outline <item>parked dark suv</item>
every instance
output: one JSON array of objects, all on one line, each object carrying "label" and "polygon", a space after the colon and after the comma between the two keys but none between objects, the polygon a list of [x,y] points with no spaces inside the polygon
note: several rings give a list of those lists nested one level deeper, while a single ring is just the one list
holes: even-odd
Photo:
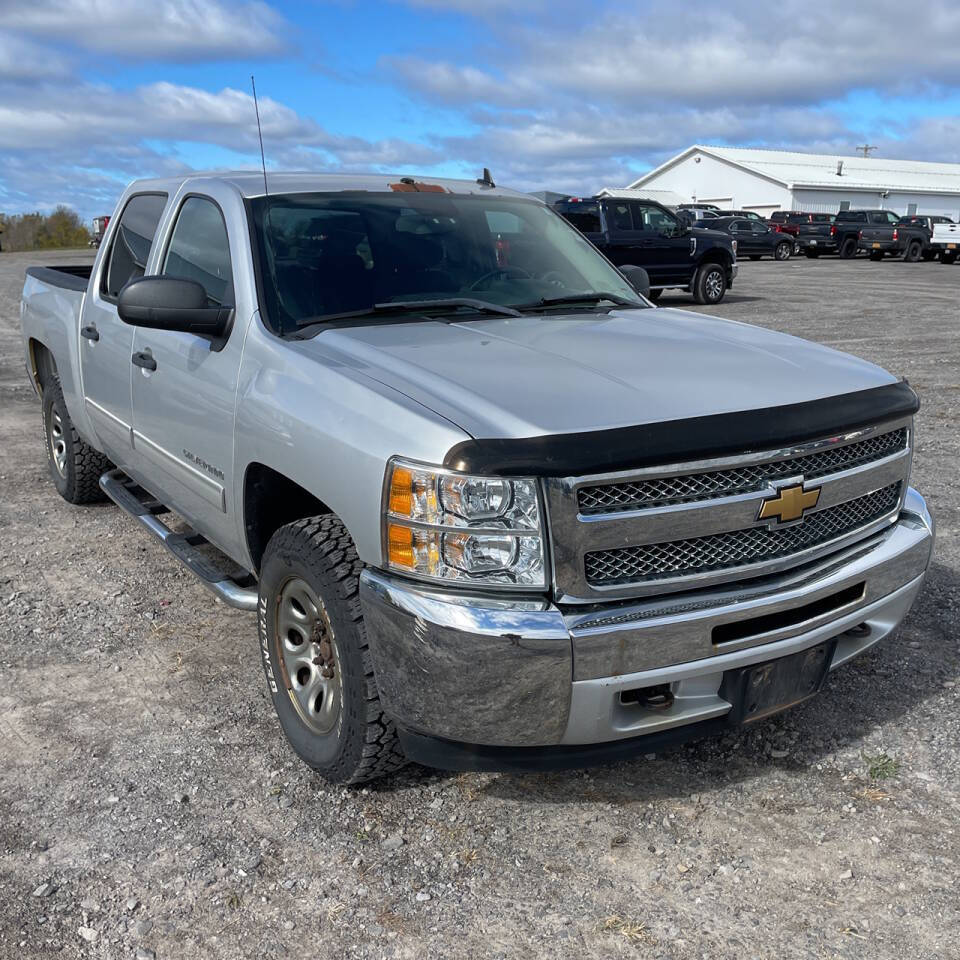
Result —
[{"label": "parked dark suv", "polygon": [[747,257],[753,260],[758,260],[765,255],[781,261],[788,260],[795,250],[795,239],[788,235],[775,231],[762,220],[751,220],[740,217],[723,217],[709,221],[711,230],[726,231],[737,241],[737,253],[740,258]]},{"label": "parked dark suv", "polygon": [[698,303],[719,303],[736,276],[736,243],[729,235],[715,230],[688,226],[671,210],[651,200],[591,197],[587,198],[569,198],[558,202],[554,207],[602,251],[615,266],[635,265],[646,269],[650,279],[650,299],[657,300],[665,288],[682,288],[692,293]]}]

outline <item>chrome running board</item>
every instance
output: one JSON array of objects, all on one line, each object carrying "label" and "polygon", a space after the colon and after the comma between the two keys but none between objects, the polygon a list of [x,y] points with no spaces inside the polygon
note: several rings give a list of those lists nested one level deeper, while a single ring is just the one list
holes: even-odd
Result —
[{"label": "chrome running board", "polygon": [[113,502],[142,525],[178,559],[200,579],[202,583],[229,606],[246,611],[256,611],[259,594],[254,579],[249,573],[242,579],[232,578],[199,549],[210,543],[196,531],[174,532],[157,515],[168,512],[168,508],[156,500],[146,491],[118,468],[102,475],[99,480],[100,487]]}]

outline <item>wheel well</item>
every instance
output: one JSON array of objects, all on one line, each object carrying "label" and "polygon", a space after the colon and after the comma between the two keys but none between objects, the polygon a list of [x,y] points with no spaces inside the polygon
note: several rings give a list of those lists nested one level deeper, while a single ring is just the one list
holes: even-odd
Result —
[{"label": "wheel well", "polygon": [[30,338],[28,343],[31,366],[31,373],[38,391],[41,395],[47,384],[57,377],[57,367],[52,354],[47,347],[35,338]]},{"label": "wheel well", "polygon": [[325,504],[304,488],[282,474],[263,464],[254,462],[249,465],[246,472],[244,486],[244,519],[248,550],[258,572],[267,543],[275,531],[282,526],[302,518],[333,513]]},{"label": "wheel well", "polygon": [[709,263],[716,263],[727,269],[732,265],[733,259],[728,252],[718,248],[714,248],[705,252],[698,265],[698,268],[703,265]]}]

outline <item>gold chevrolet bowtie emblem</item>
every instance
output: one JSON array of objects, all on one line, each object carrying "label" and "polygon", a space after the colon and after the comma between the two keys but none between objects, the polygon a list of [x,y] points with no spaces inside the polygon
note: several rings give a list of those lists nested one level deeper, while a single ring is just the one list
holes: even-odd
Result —
[{"label": "gold chevrolet bowtie emblem", "polygon": [[769,520],[774,519],[781,523],[789,522],[800,519],[806,510],[815,507],[819,498],[820,488],[805,490],[801,484],[783,488],[779,491],[777,496],[764,501],[761,507],[758,520]]}]

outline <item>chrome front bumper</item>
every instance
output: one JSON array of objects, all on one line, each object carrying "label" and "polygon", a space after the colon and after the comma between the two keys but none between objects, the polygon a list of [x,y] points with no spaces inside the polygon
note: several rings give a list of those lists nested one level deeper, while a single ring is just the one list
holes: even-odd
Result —
[{"label": "chrome front bumper", "polygon": [[[366,570],[361,578],[361,600],[382,703],[403,730],[458,743],[499,747],[570,747],[626,740],[723,717],[732,707],[719,693],[725,671],[794,654],[837,636],[831,670],[869,648],[896,628],[916,599],[932,554],[935,526],[921,495],[910,488],[897,524],[843,551],[790,573],[715,589],[564,611],[546,600],[498,598],[439,591]],[[625,692],[669,683],[674,700],[668,709],[653,711],[621,697]]]}]

